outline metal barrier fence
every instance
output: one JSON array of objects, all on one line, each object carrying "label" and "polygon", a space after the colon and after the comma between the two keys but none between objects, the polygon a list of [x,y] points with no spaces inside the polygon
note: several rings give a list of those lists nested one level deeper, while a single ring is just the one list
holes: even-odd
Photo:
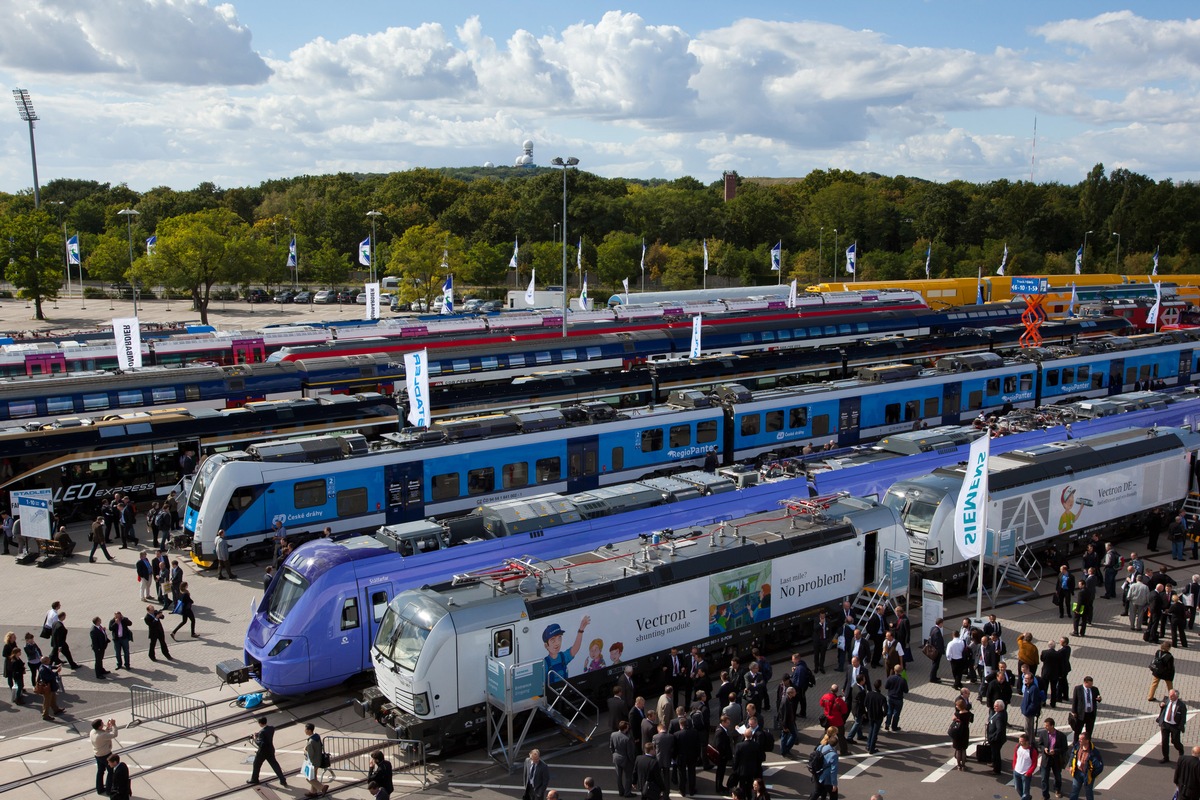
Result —
[{"label": "metal barrier fence", "polygon": [[417,777],[424,788],[429,784],[424,745],[423,741],[364,736],[326,736],[322,741],[325,752],[329,755],[330,765],[328,772],[336,777],[337,768],[366,776],[372,763],[370,754],[375,751],[382,751],[385,758],[392,763],[394,775],[407,774]]},{"label": "metal barrier fence", "polygon": [[203,733],[201,739],[197,746],[201,747],[210,736],[215,744],[219,741],[218,737],[209,730],[207,707],[202,701],[139,685],[132,685],[130,689],[130,701],[132,721],[130,727],[146,722],[158,722],[181,728],[190,733]]}]

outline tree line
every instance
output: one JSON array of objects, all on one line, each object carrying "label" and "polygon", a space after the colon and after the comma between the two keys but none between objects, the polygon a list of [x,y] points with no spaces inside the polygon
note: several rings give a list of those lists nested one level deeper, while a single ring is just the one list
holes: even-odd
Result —
[{"label": "tree line", "polygon": [[[1148,273],[1156,251],[1161,274],[1200,272],[1200,188],[1193,182],[1156,181],[1134,172],[1096,165],[1080,183],[928,181],[916,178],[818,169],[799,179],[738,178],[736,197],[725,201],[722,180],[706,185],[690,176],[668,181],[606,178],[575,168],[567,172],[566,250],[572,288],[586,270],[593,298],[619,289],[623,278],[646,287],[689,288],[703,284],[706,248],[709,285],[776,283],[770,250],[781,245],[783,280],[848,282],[844,250],[854,242],[860,280],[910,279],[932,277],[960,277],[995,273],[1007,248],[1006,274],[1070,274],[1081,246],[1084,272]],[[78,235],[83,272],[91,280],[138,282],[188,294],[205,321],[214,286],[291,285],[288,245],[296,240],[300,284],[334,287],[359,279],[358,246],[372,231],[367,211],[375,211],[375,262],[380,275],[398,275],[402,299],[430,299],[439,292],[447,264],[460,290],[467,285],[486,292],[524,286],[535,269],[539,286],[561,283],[563,173],[556,168],[415,169],[383,175],[346,173],[271,180],[254,187],[223,189],[208,182],[184,191],[161,186],[140,194],[123,185],[60,178],[41,188],[41,209],[34,209],[32,192],[0,195],[0,228],[11,249],[3,277],[40,305],[62,291],[66,236]],[[144,241],[153,234],[158,244],[150,256]],[[515,273],[508,267],[516,245],[518,266]]]}]

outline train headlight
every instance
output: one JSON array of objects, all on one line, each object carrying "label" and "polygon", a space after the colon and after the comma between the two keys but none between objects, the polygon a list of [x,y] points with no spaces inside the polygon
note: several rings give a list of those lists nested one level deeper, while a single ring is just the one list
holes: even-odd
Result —
[{"label": "train headlight", "polygon": [[281,639],[268,653],[268,657],[275,657],[279,655],[291,645],[292,641],[291,639]]},{"label": "train headlight", "polygon": [[427,692],[416,694],[413,695],[413,712],[418,715],[427,715],[430,711],[429,700],[429,696]]},{"label": "train headlight", "polygon": [[939,563],[940,557],[939,550],[936,548],[931,548],[926,550],[926,565],[934,565]]}]

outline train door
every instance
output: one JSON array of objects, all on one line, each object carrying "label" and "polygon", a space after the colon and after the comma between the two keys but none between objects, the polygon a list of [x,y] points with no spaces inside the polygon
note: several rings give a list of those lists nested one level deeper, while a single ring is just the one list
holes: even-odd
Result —
[{"label": "train door", "polygon": [[510,623],[489,629],[489,655],[494,658],[503,662],[507,668],[519,662],[516,633],[514,624]]},{"label": "train door", "polygon": [[1123,372],[1124,370],[1124,359],[1120,358],[1115,358],[1110,361],[1109,368],[1109,376],[1108,395],[1120,394],[1123,390],[1124,380]]},{"label": "train door", "polygon": [[1178,385],[1182,386],[1190,383],[1192,375],[1193,351],[1189,349],[1179,352],[1178,375]]},{"label": "train door", "polygon": [[878,531],[872,531],[865,534],[864,539],[863,571],[864,577],[863,582],[865,586],[873,586],[878,579],[877,571],[878,553]]},{"label": "train door", "polygon": [[943,422],[952,424],[960,421],[962,384],[958,381],[947,381],[943,386],[942,415]]},{"label": "train door", "polygon": [[361,588],[360,593],[360,600],[362,604],[362,625],[358,628],[363,638],[360,651],[363,655],[363,664],[370,664],[370,648],[378,631],[379,626],[391,598],[390,584],[378,584]]},{"label": "train door", "polygon": [[386,520],[387,524],[421,520],[425,518],[423,487],[423,464],[419,460],[388,465],[385,469]]},{"label": "train door", "polygon": [[860,439],[859,425],[861,406],[861,397],[849,397],[841,400],[839,406],[838,430],[839,434],[839,446],[845,447],[858,444]]},{"label": "train door", "polygon": [[265,361],[265,344],[263,339],[258,338],[250,339],[233,339],[231,345],[231,357],[234,364],[242,363],[249,364]]},{"label": "train door", "polygon": [[598,436],[592,435],[573,438],[568,440],[567,449],[568,468],[567,473],[568,483],[567,492],[574,493],[599,488],[599,445]]},{"label": "train door", "polygon": [[26,375],[31,376],[62,374],[67,372],[65,353],[47,353],[43,354],[28,354],[25,359]]}]

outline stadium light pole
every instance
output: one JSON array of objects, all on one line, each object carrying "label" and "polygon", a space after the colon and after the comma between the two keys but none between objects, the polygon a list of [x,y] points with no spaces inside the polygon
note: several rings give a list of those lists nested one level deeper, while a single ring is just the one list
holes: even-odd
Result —
[{"label": "stadium light pole", "polygon": [[375,252],[376,230],[376,218],[383,213],[376,210],[372,210],[365,213],[371,220],[371,237],[370,258],[371,262],[370,267],[370,282],[374,283],[376,279],[376,265]]},{"label": "stadium light pole", "polygon": [[38,178],[34,134],[34,122],[39,119],[32,104],[28,90],[22,89],[14,89],[13,94],[17,106],[20,118],[28,124],[33,173],[35,208],[40,208],[40,190]]},{"label": "stadium light pole", "polygon": [[[133,217],[138,216],[139,212],[135,210],[126,208],[116,213],[125,217],[127,221],[129,256],[131,271],[134,264],[132,230],[132,221]],[[131,290],[133,302],[133,309],[134,315],[136,318],[138,314],[137,297],[138,294],[136,277],[131,275]]]},{"label": "stadium light pole", "polygon": [[1113,231],[1112,235],[1118,238],[1115,257],[1115,268],[1119,273],[1120,267],[1120,257],[1121,237],[1121,233]]},{"label": "stadium light pole", "polygon": [[817,283],[820,284],[820,273],[823,267],[823,226],[820,227],[819,242],[819,255],[818,264]]},{"label": "stadium light pole", "polygon": [[563,314],[562,323],[562,336],[567,338],[567,321],[568,305],[567,282],[567,246],[566,242],[567,228],[567,168],[580,164],[578,158],[574,157],[563,158],[555,157],[551,162],[554,166],[561,167],[563,176],[562,201],[563,208],[562,213],[562,289],[563,295],[562,310]]}]

